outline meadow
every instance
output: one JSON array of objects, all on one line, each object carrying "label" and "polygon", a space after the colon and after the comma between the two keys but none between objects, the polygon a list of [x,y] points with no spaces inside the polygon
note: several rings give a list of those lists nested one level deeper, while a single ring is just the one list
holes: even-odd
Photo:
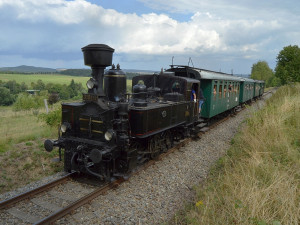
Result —
[{"label": "meadow", "polygon": [[57,137],[57,128],[51,128],[38,118],[39,113],[46,112],[42,109],[31,111],[20,111],[16,112],[12,110],[12,107],[1,107],[0,109],[0,155],[0,193],[2,193],[26,184],[59,171],[62,171],[62,163],[53,162],[52,159],[58,157],[58,152],[54,151],[50,154],[45,151],[43,145],[43,141],[47,138],[53,139]]},{"label": "meadow", "polygon": [[226,155],[220,159],[211,170],[209,177],[205,183],[194,187],[196,194],[194,203],[188,204],[185,209],[180,212],[178,212],[170,224],[211,224],[271,225],[292,224],[300,224],[300,83],[281,87],[267,102],[265,107],[261,110],[256,112],[249,118],[245,121],[247,125],[236,136],[232,141],[231,146]]},{"label": "meadow", "polygon": [[0,106],[0,128],[1,126],[0,135],[0,152],[4,152],[8,150],[4,146],[10,143],[19,143],[23,141],[32,140],[36,140],[34,139],[40,138],[51,135],[50,128],[45,125],[43,121],[39,120],[37,114],[45,112],[45,109],[41,109],[32,111],[13,111],[12,107]]},{"label": "meadow", "polygon": [[89,77],[85,77],[71,76],[56,74],[0,74],[0,80],[6,82],[10,80],[14,80],[18,83],[22,83],[23,82],[28,85],[30,86],[31,82],[35,82],[35,84],[38,80],[42,80],[45,83],[64,84],[69,85],[72,79],[77,83],[81,83],[84,87],[87,85],[85,85]]},{"label": "meadow", "polygon": [[[73,79],[75,83],[81,83],[83,87],[86,87],[86,83],[90,77],[71,76],[58,74],[1,74],[0,72],[0,79],[4,82],[6,82],[11,80],[15,80],[16,82],[21,84],[23,82],[29,86],[29,88],[32,82],[36,83],[38,80],[42,80],[45,84],[49,83],[58,84],[64,84],[69,85],[72,80]],[[127,92],[131,92],[132,81],[131,79],[127,79]]]}]

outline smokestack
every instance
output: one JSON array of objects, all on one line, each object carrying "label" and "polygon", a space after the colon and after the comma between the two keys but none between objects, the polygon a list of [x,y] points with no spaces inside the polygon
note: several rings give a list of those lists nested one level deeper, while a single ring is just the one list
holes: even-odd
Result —
[{"label": "smokestack", "polygon": [[91,90],[89,90],[89,93],[92,92],[100,97],[106,96],[105,95],[103,89],[103,81],[104,69],[108,66],[112,65],[112,57],[114,50],[114,49],[106,45],[102,44],[91,44],[82,48],[83,53],[84,57],[84,64],[91,67],[92,71],[92,76],[96,81],[97,85]]}]

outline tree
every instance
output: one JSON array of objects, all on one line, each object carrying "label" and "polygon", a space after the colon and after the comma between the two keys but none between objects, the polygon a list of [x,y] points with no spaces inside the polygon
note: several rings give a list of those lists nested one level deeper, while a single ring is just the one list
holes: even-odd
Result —
[{"label": "tree", "polygon": [[25,91],[28,90],[28,86],[24,83],[26,82],[22,82],[20,86],[21,91]]},{"label": "tree", "polygon": [[51,93],[48,98],[48,101],[50,105],[52,105],[57,102],[59,101],[59,94],[57,93]]},{"label": "tree", "polygon": [[5,106],[10,105],[14,102],[15,98],[14,95],[11,94],[9,89],[5,87],[0,87],[0,105],[4,105]]},{"label": "tree", "polygon": [[70,84],[68,86],[68,91],[70,95],[70,98],[73,98],[79,95],[83,90],[82,84],[80,83],[75,83],[73,79],[72,79]]},{"label": "tree", "polygon": [[64,84],[62,89],[59,91],[59,95],[60,99],[66,100],[70,98],[70,94],[68,90],[68,86]]},{"label": "tree", "polygon": [[20,84],[19,84],[14,80],[9,80],[11,81],[7,81],[3,86],[9,89],[11,94],[17,94],[21,92],[21,88]]},{"label": "tree", "polygon": [[13,110],[16,111],[26,110],[37,109],[41,107],[43,107],[44,103],[43,99],[46,97],[42,95],[33,95],[25,93],[20,93],[17,98],[13,105]]},{"label": "tree", "polygon": [[286,84],[290,82],[300,82],[300,48],[296,45],[292,46],[290,45],[288,46],[283,48],[280,52],[277,57],[277,64],[275,70],[275,76],[279,78],[280,79],[282,84]]},{"label": "tree", "polygon": [[68,92],[69,90],[70,96],[71,98],[75,97],[77,94],[76,86],[74,81],[72,78],[71,82],[68,87]]},{"label": "tree", "polygon": [[257,63],[253,64],[251,72],[251,78],[257,80],[263,80],[266,82],[266,86],[271,86],[271,83],[274,76],[274,74],[272,70],[269,66],[267,62],[265,61],[258,61]]},{"label": "tree", "polygon": [[31,85],[33,89],[38,90],[44,90],[46,86],[40,78],[37,82],[37,83],[32,82]]}]

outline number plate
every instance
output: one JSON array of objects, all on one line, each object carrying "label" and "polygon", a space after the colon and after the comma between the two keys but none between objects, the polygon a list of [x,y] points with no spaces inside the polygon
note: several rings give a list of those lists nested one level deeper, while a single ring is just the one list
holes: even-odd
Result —
[{"label": "number plate", "polygon": [[97,102],[98,100],[98,96],[93,94],[83,94],[83,100],[86,101],[90,101]]}]

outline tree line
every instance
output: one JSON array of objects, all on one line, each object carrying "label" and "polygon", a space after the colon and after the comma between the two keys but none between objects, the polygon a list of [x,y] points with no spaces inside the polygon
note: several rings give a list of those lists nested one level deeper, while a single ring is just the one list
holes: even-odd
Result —
[{"label": "tree line", "polygon": [[12,71],[0,70],[0,74],[22,74],[26,75],[31,74],[59,74],[73,76],[90,76],[91,74],[91,69],[67,69],[65,70],[53,72],[38,71],[34,72],[28,72]]},{"label": "tree line", "polygon": [[[81,93],[86,91],[84,87],[83,87],[81,83],[77,83],[72,79],[69,85],[63,84],[59,84],[49,83],[45,84],[40,78],[37,82],[32,82],[29,86],[23,82],[18,84],[15,80],[4,82],[0,79],[0,106],[7,106],[14,105],[14,108],[22,109],[17,105],[28,105],[23,107],[25,109],[38,107],[39,106],[33,107],[33,105],[39,105],[43,104],[43,100],[45,97],[51,105],[52,104],[60,100],[77,99],[82,98]],[[128,79],[133,79],[131,78],[139,74],[137,73],[127,73],[126,75]],[[25,92],[30,89],[37,90],[34,95],[28,95],[30,94]],[[43,99],[39,101],[38,98]],[[19,103],[21,102],[28,102],[26,103]]]},{"label": "tree line", "polygon": [[284,85],[293,82],[300,82],[300,48],[296,45],[292,46],[290,45],[283,48],[276,57],[277,63],[274,71],[271,69],[266,61],[259,61],[252,66],[251,75],[251,79],[261,80],[265,81],[267,87]]},{"label": "tree line", "polygon": [[[74,99],[78,99],[82,97],[81,93],[85,91],[81,83],[77,83],[72,79],[69,85],[63,84],[57,84],[49,83],[45,84],[41,79],[36,82],[32,82],[29,86],[23,82],[21,84],[16,82],[15,80],[11,81],[4,82],[0,80],[0,105],[5,106],[13,105],[13,108],[17,110],[35,108],[37,108],[43,105],[43,99],[48,99],[49,103],[52,104],[60,100]],[[26,92],[29,88],[30,89],[36,90],[35,94],[33,95]]]},{"label": "tree line", "polygon": [[[90,69],[68,69],[64,70],[55,72],[25,72],[7,71],[0,71],[0,74],[25,74],[23,75],[32,74],[59,74],[73,76],[90,77],[92,72],[92,70]],[[139,75],[139,73],[131,72],[126,72],[126,75],[127,79],[131,79],[135,76]]]}]

